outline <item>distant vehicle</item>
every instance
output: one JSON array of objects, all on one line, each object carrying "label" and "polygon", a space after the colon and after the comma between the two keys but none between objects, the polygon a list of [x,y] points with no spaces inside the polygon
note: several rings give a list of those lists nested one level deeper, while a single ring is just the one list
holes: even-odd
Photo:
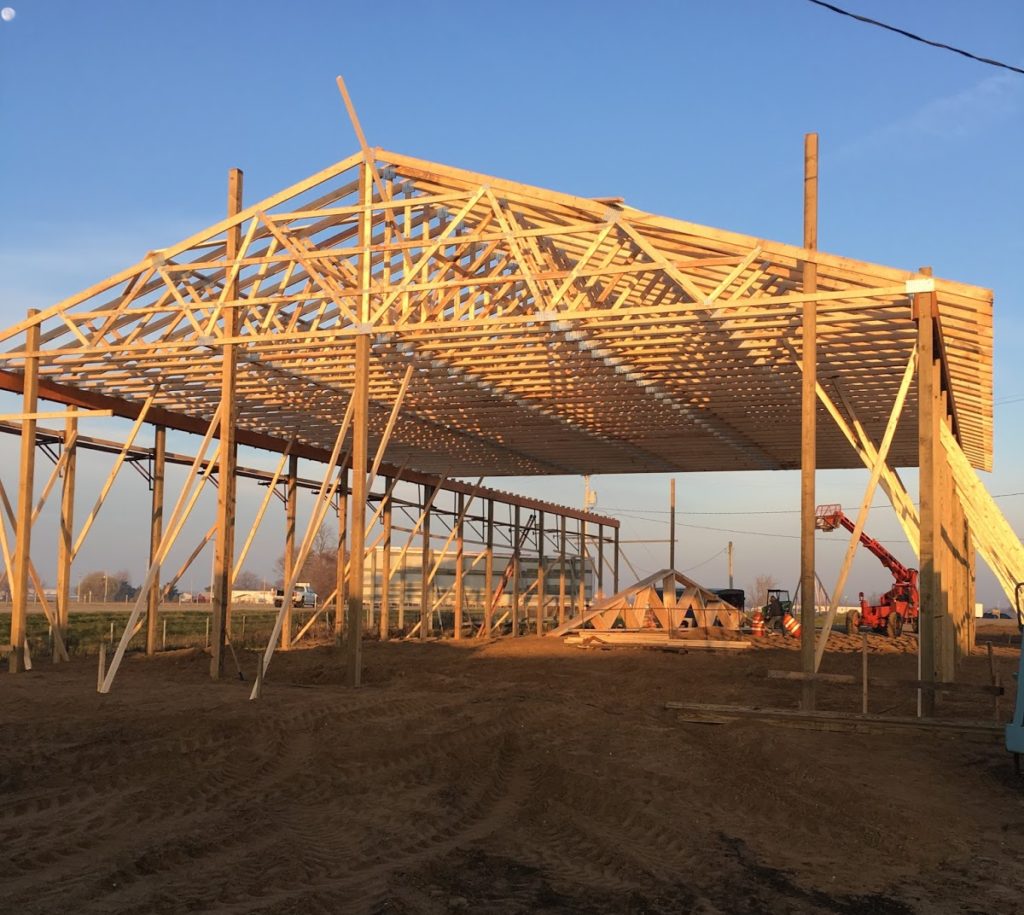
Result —
[{"label": "distant vehicle", "polygon": [[745,610],[745,593],[743,589],[728,588],[723,589],[712,589],[712,592],[734,608],[741,610]]},{"label": "distant vehicle", "polygon": [[991,609],[985,611],[982,615],[982,619],[1007,619],[1005,620],[1013,619],[1013,616],[1009,610]]},{"label": "distant vehicle", "polygon": [[[318,595],[306,585],[297,585],[293,590],[292,595],[291,606],[296,608],[309,607],[316,607]],[[279,608],[284,604],[284,590],[280,588],[275,590],[274,607]]]}]

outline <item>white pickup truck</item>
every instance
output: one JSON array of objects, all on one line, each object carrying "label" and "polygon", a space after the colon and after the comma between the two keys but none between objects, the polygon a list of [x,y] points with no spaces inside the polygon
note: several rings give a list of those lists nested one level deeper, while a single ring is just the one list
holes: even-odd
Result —
[{"label": "white pickup truck", "polygon": [[[307,607],[316,607],[318,595],[306,584],[297,584],[292,592],[292,596],[291,605],[296,608]],[[284,590],[280,588],[275,590],[274,606],[279,608],[283,605],[284,597]]]}]

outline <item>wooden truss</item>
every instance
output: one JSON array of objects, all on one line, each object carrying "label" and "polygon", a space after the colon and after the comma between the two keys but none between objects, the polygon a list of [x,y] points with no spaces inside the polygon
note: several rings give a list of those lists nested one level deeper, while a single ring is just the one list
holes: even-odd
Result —
[{"label": "wooden truss", "polygon": [[619,624],[626,630],[661,630],[669,633],[686,628],[710,629],[716,627],[733,630],[739,630],[742,613],[714,593],[678,571],[664,569],[611,596],[595,602],[585,613],[554,630],[553,634],[561,635],[587,627],[599,630],[611,630]]},{"label": "wooden truss", "polygon": [[[809,135],[805,153],[805,234],[800,248],[638,211],[617,198],[590,199],[536,188],[368,146],[341,83],[361,148],[356,154],[254,205],[242,207],[241,172],[230,173],[227,218],[0,333],[0,388],[23,394],[21,471],[11,567],[16,591],[11,638],[22,638],[34,485],[33,453],[40,398],[68,406],[68,422],[93,410],[217,438],[219,486],[212,674],[219,676],[229,627],[237,445],[290,453],[289,500],[294,520],[294,462],[303,457],[327,465],[320,495],[336,492],[354,556],[364,554],[369,483],[375,473],[422,483],[422,568],[431,567],[431,508],[440,482],[457,477],[802,468],[801,580],[813,584],[814,470],[868,465],[921,554],[922,676],[948,678],[952,660],[949,606],[968,593],[971,539],[941,439],[950,435],[969,466],[990,470],[992,458],[992,294],[986,289],[823,253],[817,249],[817,140]],[[348,683],[359,684],[363,564],[351,561],[337,599],[347,606]],[[892,467],[921,465],[922,492],[919,516]],[[351,488],[330,477],[340,453],[350,455]],[[286,579],[295,579],[295,538],[292,520],[286,553]],[[154,527],[151,576],[155,578],[166,538]],[[429,581],[424,575],[420,636],[430,627]],[[466,501],[458,507],[453,538],[461,555]],[[543,620],[545,562],[539,562],[538,620]],[[801,649],[804,672],[815,669],[810,639]],[[587,517],[580,514],[579,544],[587,544]],[[514,551],[510,576],[517,596],[519,571]],[[337,436],[342,416],[352,416],[347,436]],[[282,647],[292,631],[284,613]],[[470,501],[475,488],[454,482]],[[496,624],[489,605],[482,629]],[[814,704],[810,680],[804,706]]]},{"label": "wooden truss", "polygon": [[[369,159],[359,153],[4,331],[0,386],[20,391],[26,355],[37,354],[41,397],[124,414],[154,394],[154,421],[201,432],[222,399],[224,353],[236,361],[234,383],[239,444],[294,440],[326,454],[354,387],[357,339],[369,337],[368,434],[371,449],[381,441],[402,382],[413,369],[387,453],[390,464],[457,476],[725,469],[791,469],[800,465],[800,374],[788,351],[802,352],[801,313],[807,303],[815,304],[818,378],[839,382],[870,435],[880,438],[916,336],[910,305],[914,293],[935,289],[941,326],[943,383],[956,397],[955,433],[972,465],[986,470],[991,464],[991,294],[985,290],[647,214],[624,205],[555,193],[375,149]],[[851,453],[839,431],[824,423],[818,434],[818,468],[851,466]],[[917,464],[916,438],[910,421],[897,430],[890,451],[894,465]],[[817,265],[815,291],[801,291],[802,266],[810,258]],[[39,327],[39,348],[25,349],[28,328]],[[905,411],[909,421],[917,413],[914,391]]]}]

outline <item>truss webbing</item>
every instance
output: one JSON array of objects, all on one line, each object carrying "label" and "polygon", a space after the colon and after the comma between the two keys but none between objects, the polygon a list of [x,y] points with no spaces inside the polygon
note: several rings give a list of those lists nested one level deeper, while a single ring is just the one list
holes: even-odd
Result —
[{"label": "truss webbing", "polygon": [[966,515],[976,547],[996,577],[1012,604],[1015,599],[1016,582],[1024,581],[1024,545],[978,477],[950,430],[943,424],[941,430],[941,436],[958,495]]}]

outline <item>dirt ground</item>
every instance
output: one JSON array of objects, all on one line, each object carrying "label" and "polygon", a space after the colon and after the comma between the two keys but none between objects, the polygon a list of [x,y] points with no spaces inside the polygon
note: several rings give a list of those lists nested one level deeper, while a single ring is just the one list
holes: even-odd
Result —
[{"label": "dirt ground", "polygon": [[[883,913],[1024,912],[1024,788],[1000,742],[935,735],[815,732],[751,721],[722,725],[682,723],[663,703],[671,700],[795,707],[799,685],[765,678],[771,668],[797,669],[799,655],[777,637],[754,651],[585,650],[530,636],[491,643],[365,644],[365,687],[355,692],[341,686],[340,654],[328,646],[275,656],[261,701],[247,702],[249,682],[208,680],[208,659],[195,650],[128,659],[110,695],[95,693],[95,659],[82,659],[0,679],[0,902],[17,912],[540,913]],[[905,648],[872,636],[871,673],[913,678],[917,660]],[[942,701],[942,714],[992,720],[990,696]],[[912,714],[911,690],[874,692],[872,711]],[[859,710],[859,687],[822,687],[821,707]],[[963,680],[988,683],[988,658],[982,652],[964,662]],[[1000,644],[994,651],[1004,682],[1016,668],[1018,648]],[[830,653],[825,670],[858,672],[858,653]],[[255,670],[255,654],[245,653],[246,677]]]}]

